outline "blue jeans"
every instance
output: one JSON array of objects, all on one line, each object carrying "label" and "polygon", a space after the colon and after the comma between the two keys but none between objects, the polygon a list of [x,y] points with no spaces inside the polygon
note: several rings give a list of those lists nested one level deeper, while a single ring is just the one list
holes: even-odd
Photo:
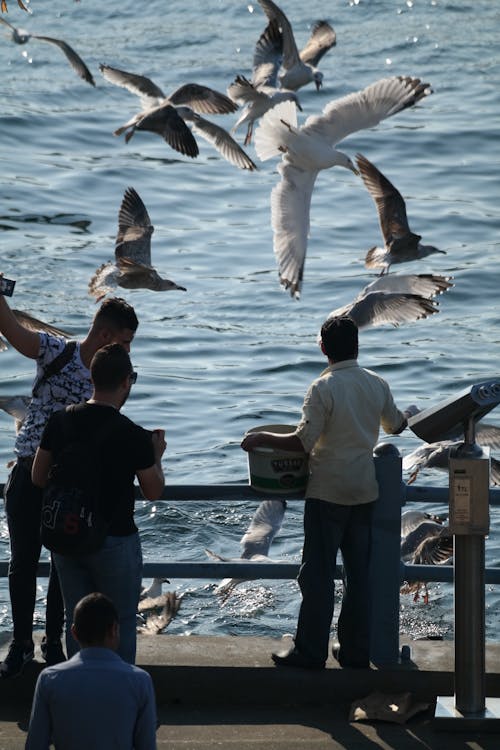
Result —
[{"label": "blue jeans", "polygon": [[74,609],[79,600],[88,594],[95,592],[103,593],[111,599],[118,611],[120,628],[120,642],[118,653],[128,663],[135,664],[136,650],[136,619],[142,579],[142,554],[139,533],[126,536],[107,536],[103,548],[91,554],[76,556],[53,554],[60,580],[66,613],[66,642],[68,659],[80,649],[70,632]]},{"label": "blue jeans", "polygon": [[371,519],[374,503],[350,506],[336,504],[309,498],[305,503],[304,516],[304,538],[303,555],[298,580],[302,595],[295,642],[298,650],[313,661],[322,663],[327,659],[331,623],[334,610],[335,573],[337,550],[341,550],[344,566],[344,592],[338,622],[338,636],[340,645],[339,660],[347,664],[369,664],[369,630],[370,614],[369,565],[371,541]]},{"label": "blue jeans", "polygon": [[[32,484],[30,468],[18,460],[10,473],[4,492],[5,498],[5,511],[8,525],[10,542],[10,558],[8,575],[13,624],[13,639],[20,642],[32,640],[34,610],[36,598],[37,571],[41,550],[41,540],[40,535],[42,490]],[[51,558],[46,607],[46,632],[48,640],[59,640],[62,634],[64,619],[64,608],[56,569]]]}]

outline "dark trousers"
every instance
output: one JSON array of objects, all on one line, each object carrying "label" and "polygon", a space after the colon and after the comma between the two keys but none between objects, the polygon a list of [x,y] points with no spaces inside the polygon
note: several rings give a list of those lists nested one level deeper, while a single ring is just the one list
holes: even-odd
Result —
[{"label": "dark trousers", "polygon": [[331,624],[334,611],[335,574],[337,551],[341,550],[344,566],[344,589],[341,609],[338,620],[338,637],[340,645],[339,659],[342,664],[369,664],[369,630],[370,614],[369,565],[373,503],[353,506],[340,505],[309,498],[305,503],[304,516],[304,538],[303,555],[298,580],[302,595],[295,642],[299,651],[312,660],[321,663],[327,660]]},{"label": "dark trousers", "polygon": [[[10,537],[9,588],[12,612],[14,641],[28,641],[32,638],[36,591],[37,571],[41,550],[40,527],[42,491],[31,483],[30,469],[18,461],[13,468],[5,488],[5,509]],[[56,567],[51,559],[46,608],[46,633],[48,639],[59,639],[62,634],[64,622],[64,607]]]}]

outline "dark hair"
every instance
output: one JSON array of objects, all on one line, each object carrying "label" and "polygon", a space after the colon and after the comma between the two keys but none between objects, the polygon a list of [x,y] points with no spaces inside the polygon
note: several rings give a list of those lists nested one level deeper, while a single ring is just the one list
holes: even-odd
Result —
[{"label": "dark hair", "polygon": [[106,345],[98,350],[94,355],[91,362],[90,367],[91,378],[94,386],[98,389],[110,391],[116,389],[133,370],[130,358],[125,349],[120,344],[115,343]]},{"label": "dark hair", "polygon": [[113,603],[108,597],[101,593],[96,592],[87,595],[78,602],[75,607],[73,617],[73,623],[77,639],[83,644],[89,645],[102,643],[110,631],[114,624],[119,622],[118,613]]},{"label": "dark hair", "polygon": [[126,302],[123,298],[113,297],[104,300],[96,314],[93,323],[94,327],[106,327],[115,332],[125,329],[136,331],[138,326],[138,320],[133,307]]},{"label": "dark hair", "polygon": [[321,329],[321,339],[325,353],[330,360],[336,362],[351,359],[357,359],[358,355],[358,328],[352,319],[346,316],[328,318],[324,323]]}]

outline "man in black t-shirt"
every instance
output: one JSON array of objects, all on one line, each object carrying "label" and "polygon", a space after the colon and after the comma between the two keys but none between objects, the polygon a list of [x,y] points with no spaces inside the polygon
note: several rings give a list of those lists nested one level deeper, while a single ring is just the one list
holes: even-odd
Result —
[{"label": "man in black t-shirt", "polygon": [[108,534],[102,548],[92,554],[78,555],[53,554],[60,580],[66,611],[66,642],[68,658],[79,649],[71,634],[71,616],[77,602],[84,596],[95,591],[105,594],[112,600],[118,610],[120,621],[120,656],[130,663],[134,663],[136,650],[136,615],[142,579],[142,552],[137,528],[134,521],[134,480],[136,476],[145,499],[158,500],[164,488],[164,477],[160,461],[166,447],[164,430],[147,431],[118,412],[129,396],[131,386],[136,380],[128,354],[119,344],[111,344],[100,349],[93,357],[90,368],[93,387],[92,397],[69,412],[62,409],[51,416],[44,430],[32,469],[32,482],[39,487],[46,486],[51,467],[56,461],[63,448],[67,425],[71,420],[71,429],[78,432],[79,440],[99,443],[100,462],[96,472],[101,476],[102,514],[109,524]]}]

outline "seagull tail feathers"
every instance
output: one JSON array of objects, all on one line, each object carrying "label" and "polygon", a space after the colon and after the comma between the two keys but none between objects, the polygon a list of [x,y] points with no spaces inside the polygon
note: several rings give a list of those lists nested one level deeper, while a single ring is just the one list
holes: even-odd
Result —
[{"label": "seagull tail feathers", "polygon": [[267,160],[276,156],[281,156],[285,150],[286,136],[290,133],[290,129],[297,128],[297,109],[294,101],[286,100],[278,104],[269,110],[261,119],[258,127],[255,133],[254,142],[256,152],[259,158],[263,161]]}]

